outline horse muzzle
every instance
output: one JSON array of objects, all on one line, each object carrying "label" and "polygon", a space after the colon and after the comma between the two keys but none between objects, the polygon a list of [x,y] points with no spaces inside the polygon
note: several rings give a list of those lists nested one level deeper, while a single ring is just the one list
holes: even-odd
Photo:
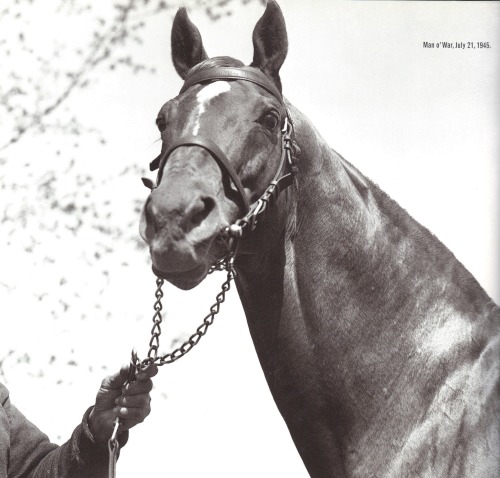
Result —
[{"label": "horse muzzle", "polygon": [[165,279],[182,289],[193,288],[205,278],[212,263],[226,253],[225,241],[220,236],[220,232],[225,225],[220,213],[220,209],[214,196],[193,187],[189,186],[164,188],[160,185],[157,189],[153,190],[143,209],[140,229],[141,235],[150,248],[153,270],[156,275]]}]

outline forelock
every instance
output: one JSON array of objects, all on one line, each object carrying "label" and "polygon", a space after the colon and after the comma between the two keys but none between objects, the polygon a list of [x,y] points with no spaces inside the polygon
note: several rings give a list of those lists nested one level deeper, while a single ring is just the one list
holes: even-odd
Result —
[{"label": "forelock", "polygon": [[186,80],[191,76],[201,71],[207,70],[212,68],[227,67],[237,67],[239,68],[245,66],[243,62],[228,56],[220,56],[211,58],[199,63],[191,68],[186,76]]}]

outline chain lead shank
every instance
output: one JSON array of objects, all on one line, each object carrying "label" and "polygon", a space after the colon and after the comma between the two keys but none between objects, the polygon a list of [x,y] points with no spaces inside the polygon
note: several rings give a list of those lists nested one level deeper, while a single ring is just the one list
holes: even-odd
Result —
[{"label": "chain lead shank", "polygon": [[[219,261],[210,268],[209,275],[215,271],[227,270],[227,277],[221,287],[221,291],[217,294],[215,303],[210,307],[210,311],[205,317],[202,324],[197,328],[195,333],[190,336],[182,345],[171,352],[158,357],[158,350],[160,345],[160,341],[162,317],[162,305],[161,300],[164,295],[162,289],[165,280],[158,278],[156,280],[155,302],[153,307],[155,312],[152,319],[153,324],[147,357],[141,361],[138,357],[136,351],[132,350],[129,378],[127,382],[133,381],[137,371],[144,370],[154,362],[159,366],[172,363],[187,354],[198,343],[208,330],[209,326],[213,324],[215,316],[219,313],[221,304],[225,301],[226,294],[229,290],[231,281],[234,279],[235,273],[233,267],[233,254],[231,251],[227,257]],[[120,446],[117,437],[120,425],[120,421],[118,417],[114,420],[114,426],[112,434],[108,442],[109,455],[108,478],[115,478],[116,474],[116,466],[118,454]]]},{"label": "chain lead shank", "polygon": [[159,366],[172,363],[185,355],[196,345],[207,332],[209,327],[213,324],[215,317],[219,312],[221,305],[225,300],[226,294],[230,289],[230,283],[234,279],[235,273],[233,267],[233,257],[232,254],[220,261],[210,268],[209,274],[215,271],[227,270],[227,276],[221,287],[221,291],[217,294],[215,303],[210,307],[210,311],[204,318],[202,323],[196,330],[183,344],[172,351],[163,355],[159,356],[158,351],[160,345],[160,341],[162,317],[162,305],[161,301],[164,295],[162,291],[164,280],[160,278],[156,279],[157,288],[155,294],[156,300],[153,307],[155,311],[152,319],[153,324],[147,357],[141,361],[136,358],[136,364],[137,368],[143,370],[153,363],[155,363]]}]

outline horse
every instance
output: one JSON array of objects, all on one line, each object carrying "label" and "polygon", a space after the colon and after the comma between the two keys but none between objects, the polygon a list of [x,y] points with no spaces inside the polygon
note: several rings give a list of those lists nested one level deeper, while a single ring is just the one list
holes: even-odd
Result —
[{"label": "horse", "polygon": [[277,2],[270,0],[253,31],[254,56],[250,66],[230,57],[208,57],[198,30],[183,8],[174,17],[171,35],[172,61],[184,84],[179,94],[161,107],[156,121],[162,140],[162,153],[150,166],[159,173],[141,213],[140,234],[149,246],[154,274],[182,289],[191,289],[201,283],[215,263],[229,256],[253,343],[270,390],[309,474],[313,477],[485,477],[500,476],[499,395],[500,309],[452,253],[368,178],[327,145],[310,121],[283,96],[279,72],[288,49],[285,21]]}]

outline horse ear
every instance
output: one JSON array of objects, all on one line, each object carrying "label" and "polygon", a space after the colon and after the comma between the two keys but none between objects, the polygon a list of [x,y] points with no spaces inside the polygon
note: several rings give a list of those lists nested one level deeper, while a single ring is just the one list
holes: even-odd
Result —
[{"label": "horse ear", "polygon": [[200,33],[196,26],[192,23],[188,16],[185,8],[180,8],[176,14],[173,23],[171,35],[171,41],[172,61],[177,72],[184,80],[190,68],[209,58],[204,49]]},{"label": "horse ear", "polygon": [[258,67],[267,75],[274,80],[281,91],[281,83],[279,75],[279,71],[286,57],[288,48],[288,42],[285,21],[280,8],[275,0],[268,0],[265,12],[257,23],[253,32],[253,40],[254,52],[253,61],[250,66]]}]

